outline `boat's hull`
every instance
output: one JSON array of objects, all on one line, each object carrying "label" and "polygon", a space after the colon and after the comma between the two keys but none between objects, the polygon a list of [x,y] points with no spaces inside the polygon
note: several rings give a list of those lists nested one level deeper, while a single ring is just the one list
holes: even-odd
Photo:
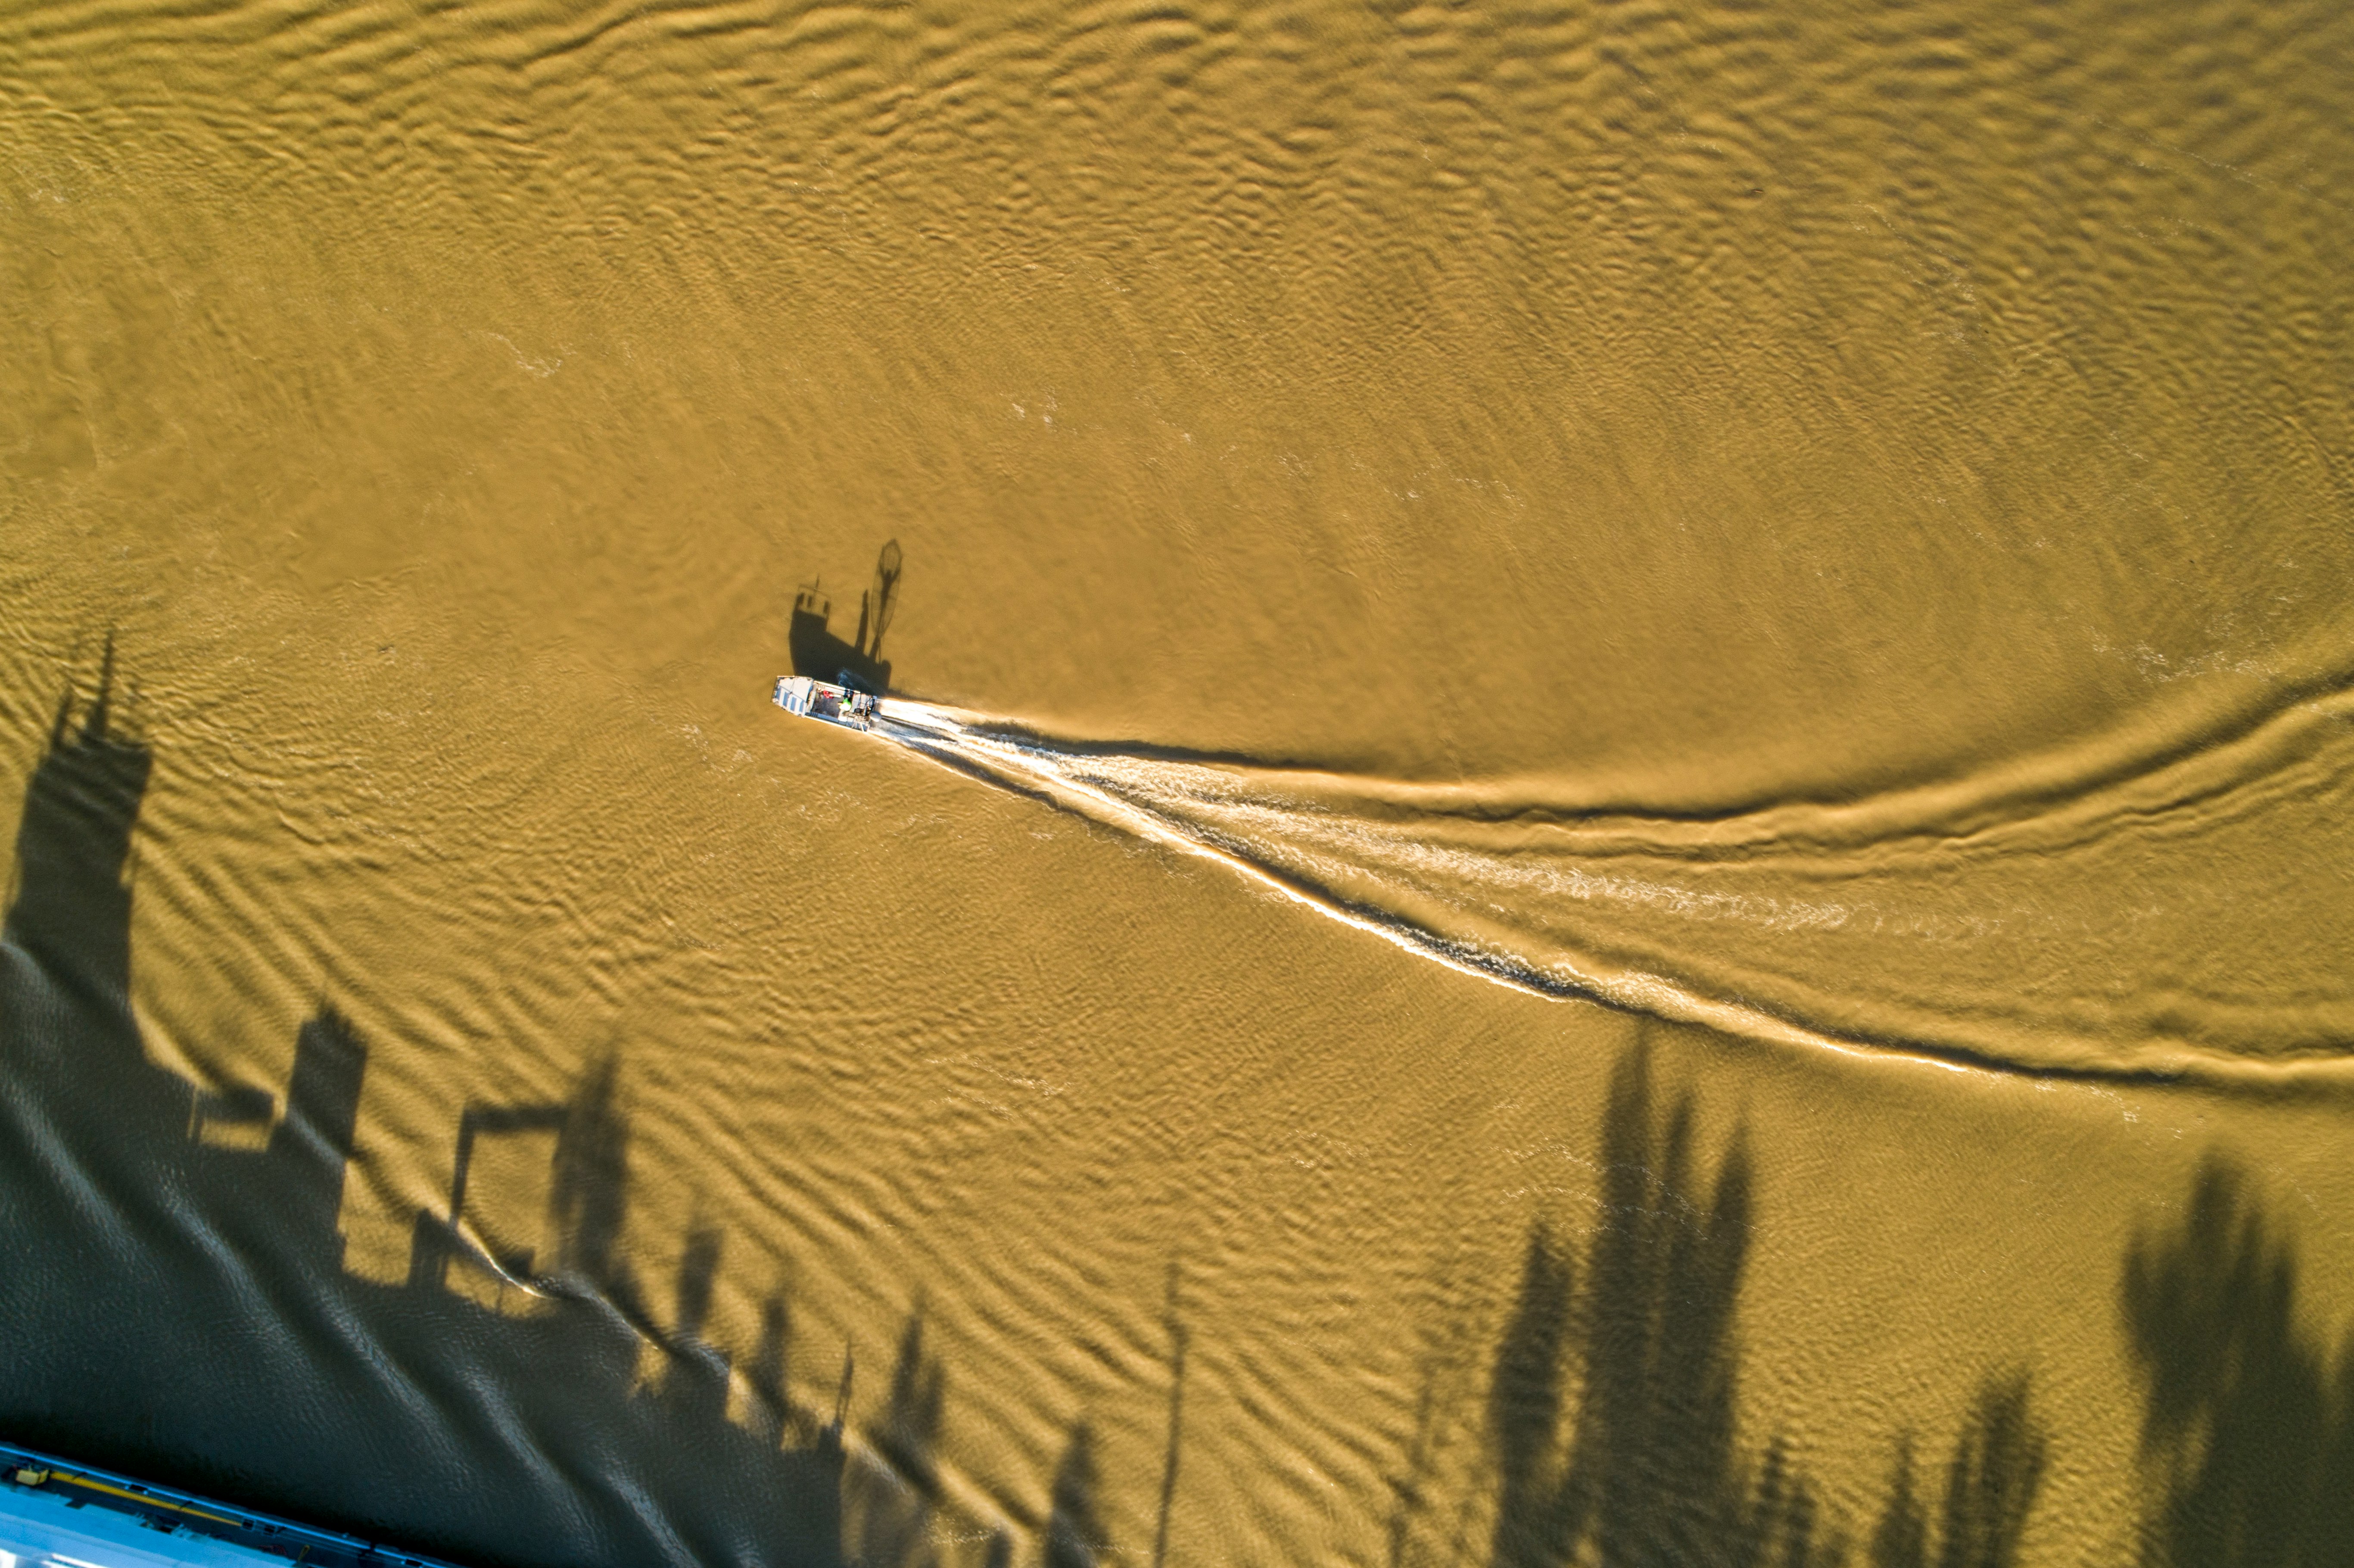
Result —
[{"label": "boat's hull", "polygon": [[879,716],[877,697],[840,684],[817,681],[806,676],[779,677],[772,693],[772,702],[789,713],[863,732],[871,728]]}]

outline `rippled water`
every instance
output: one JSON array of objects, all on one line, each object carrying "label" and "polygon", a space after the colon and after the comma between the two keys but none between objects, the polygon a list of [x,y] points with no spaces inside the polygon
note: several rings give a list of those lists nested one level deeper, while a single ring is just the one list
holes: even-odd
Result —
[{"label": "rippled water", "polygon": [[[2001,775],[1850,803],[1679,819],[1587,810],[1488,788],[1404,786],[1055,742],[927,705],[886,701],[885,734],[958,766],[1145,836],[1208,853],[1297,894],[1303,903],[1451,964],[1547,995],[1580,995],[1756,1037],[1827,1047],[1869,1044],[2098,1078],[2155,1075],[2241,1082],[2282,1081],[2248,1062],[2288,1058],[2296,1082],[2340,1083],[2338,1044],[2354,1034],[2342,990],[2311,984],[2317,953],[2246,920],[2249,903],[2324,908],[2338,868],[2309,858],[2347,807],[2346,704],[2332,694],[2198,753],[2119,779],[2083,754],[2023,759]],[[2130,875],[2200,890],[2198,901],[2113,902]],[[2062,796],[2056,781],[2091,779]]]},{"label": "rippled water", "polygon": [[[1349,6],[45,5],[0,19],[0,748],[16,818],[0,988],[0,1426],[16,1438],[482,1563],[2207,1563],[2330,1562],[2354,1534],[2354,1171],[2349,1171],[2354,514],[2347,471],[2354,21],[2329,5]],[[891,725],[862,736],[779,714],[776,674],[888,659]],[[904,561],[882,649],[854,607],[885,539]]]}]

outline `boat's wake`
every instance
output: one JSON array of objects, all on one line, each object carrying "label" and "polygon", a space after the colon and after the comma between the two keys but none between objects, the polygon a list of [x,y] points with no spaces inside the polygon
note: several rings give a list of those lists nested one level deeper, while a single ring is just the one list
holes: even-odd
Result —
[{"label": "boat's wake", "polygon": [[2340,875],[2334,845],[2354,769],[2342,699],[2304,705],[2229,745],[2073,792],[1949,790],[1832,807],[1796,806],[1702,821],[1574,810],[1520,793],[1405,785],[1071,743],[971,713],[893,698],[879,732],[948,766],[1185,853],[1212,858],[1317,912],[1457,969],[1545,997],[1580,997],[1763,1039],[1840,1050],[1901,1051],[1956,1065],[2100,1075],[2336,1079],[2354,1035],[2354,987],[2312,990],[2313,946],[2338,934],[2265,928],[2264,913],[2333,906],[2290,884]]}]

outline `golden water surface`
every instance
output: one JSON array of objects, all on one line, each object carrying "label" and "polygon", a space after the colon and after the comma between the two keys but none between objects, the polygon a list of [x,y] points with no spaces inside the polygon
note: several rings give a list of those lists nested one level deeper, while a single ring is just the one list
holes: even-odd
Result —
[{"label": "golden water surface", "polygon": [[[0,795],[16,813],[1,992],[1,1433],[478,1563],[2011,1564],[2337,1563],[2354,1536],[2354,10],[2327,3],[875,5],[50,0],[0,19]],[[885,540],[905,559],[882,656],[928,743],[808,725],[769,705],[799,585],[816,583],[843,641]]]}]

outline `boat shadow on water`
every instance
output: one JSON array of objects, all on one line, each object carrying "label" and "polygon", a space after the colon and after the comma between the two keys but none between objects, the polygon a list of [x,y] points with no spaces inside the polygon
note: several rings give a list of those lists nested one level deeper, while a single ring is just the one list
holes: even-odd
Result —
[{"label": "boat shadow on water", "polygon": [[882,696],[891,694],[892,664],[883,657],[883,641],[896,610],[899,586],[904,571],[902,553],[896,539],[886,542],[878,554],[873,584],[862,595],[855,637],[847,642],[831,630],[832,599],[819,580],[799,587],[788,627],[788,647],[793,673]]},{"label": "boat shadow on water", "polygon": [[[847,1424],[853,1373],[795,1380],[791,1301],[772,1292],[742,1364],[704,1337],[726,1239],[710,1228],[688,1234],[661,1322],[626,1252],[631,1131],[620,1058],[601,1059],[558,1101],[463,1108],[445,1202],[414,1215],[406,1279],[382,1284],[347,1272],[337,1223],[368,1062],[367,1042],[329,1004],[302,1024],[285,1090],[207,1092],[147,1059],[130,1004],[131,841],[154,760],[112,714],[111,672],[87,705],[67,694],[25,796],[0,973],[0,1436],[472,1563],[689,1563],[918,1568],[954,1562],[1077,1568],[1113,1557],[1091,1429],[1071,1428],[1038,1516],[950,1531],[937,1460],[949,1384],[919,1307],[903,1324],[880,1415],[861,1432]],[[1541,1568],[1574,1563],[2009,1568],[2055,1454],[2023,1367],[1988,1372],[1958,1431],[1893,1451],[1871,1518],[1834,1517],[1821,1488],[1779,1438],[1744,1444],[1734,1423],[1743,1371],[1736,1308],[1760,1205],[1741,1136],[1712,1160],[1699,1144],[1696,1096],[1663,1093],[1649,1044],[1620,1063],[1597,1133],[1601,1219],[1581,1248],[1541,1217],[1530,1225],[1511,1310],[1492,1346],[1458,1324],[1453,1351],[1433,1352],[1389,1508],[1387,1561]],[[2304,1326],[2294,1245],[2227,1155],[2201,1172],[2179,1219],[2141,1235],[2120,1267],[2119,1329],[2146,1388],[2144,1531],[2118,1554],[2178,1568],[2343,1562],[2354,1524],[2354,1341],[2333,1350]],[[485,1139],[550,1139],[549,1256],[513,1249],[469,1226],[468,1183]],[[1170,1560],[1187,1340],[1173,1265],[1168,1306],[1167,1438],[1148,1554],[1140,1523],[1122,1561]],[[216,1124],[250,1124],[244,1148],[201,1136]],[[498,1290],[540,1297],[527,1315],[497,1310]],[[790,1390],[831,1383],[828,1408],[796,1402]]]}]

